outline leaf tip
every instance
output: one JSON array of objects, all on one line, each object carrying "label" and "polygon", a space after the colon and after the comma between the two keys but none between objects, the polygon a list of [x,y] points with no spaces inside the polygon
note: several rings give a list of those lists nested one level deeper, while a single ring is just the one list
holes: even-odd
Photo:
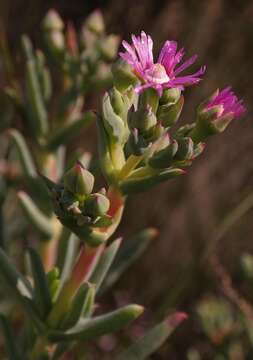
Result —
[{"label": "leaf tip", "polygon": [[188,315],[184,312],[178,312],[168,317],[167,321],[169,326],[177,327],[180,324],[188,318]]}]

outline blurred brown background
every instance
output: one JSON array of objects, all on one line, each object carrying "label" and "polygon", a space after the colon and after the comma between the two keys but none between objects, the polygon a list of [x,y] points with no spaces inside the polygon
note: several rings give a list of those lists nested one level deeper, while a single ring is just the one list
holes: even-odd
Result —
[{"label": "blurred brown background", "polygon": [[[151,34],[157,51],[166,39],[176,39],[187,51],[187,56],[194,53],[199,55],[198,64],[207,64],[207,72],[203,81],[197,86],[186,91],[185,108],[180,122],[193,121],[194,109],[198,103],[216,88],[232,85],[236,93],[244,99],[248,111],[244,118],[234,122],[225,133],[210,140],[203,155],[197,159],[186,175],[178,180],[163,184],[146,194],[129,199],[127,209],[120,230],[126,237],[147,226],[153,226],[159,229],[160,235],[138,263],[118,283],[116,293],[127,292],[131,301],[142,303],[159,317],[172,307],[192,313],[194,301],[212,290],[217,291],[215,284],[210,284],[203,255],[213,240],[215,231],[226,215],[252,191],[253,169],[253,130],[252,115],[253,81],[252,77],[253,55],[253,1],[247,0],[151,0],[143,1],[129,0],[93,1],[61,0],[47,1],[1,0],[1,12],[12,50],[17,53],[21,33],[26,32],[37,42],[40,21],[50,7],[56,8],[65,20],[72,20],[78,28],[86,15],[96,8],[101,8],[105,16],[108,32],[116,33],[128,40],[131,33],[139,33],[142,29]],[[246,251],[253,252],[252,229],[253,211],[250,211],[219,243],[216,249],[222,262],[232,274],[236,271],[239,254]],[[169,353],[172,359],[184,359],[176,340]],[[80,140],[90,148],[94,146],[95,139],[89,142],[85,136]],[[189,341],[186,329],[181,329],[185,347]],[[198,333],[193,330],[190,341],[191,345],[198,339]],[[185,327],[194,327],[193,321]],[[154,359],[167,359],[166,355]]]}]

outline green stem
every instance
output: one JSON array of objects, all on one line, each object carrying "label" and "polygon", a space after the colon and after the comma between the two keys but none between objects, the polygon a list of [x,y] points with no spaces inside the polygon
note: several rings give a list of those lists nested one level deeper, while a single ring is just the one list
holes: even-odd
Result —
[{"label": "green stem", "polygon": [[120,144],[116,143],[112,144],[111,145],[111,150],[110,148],[111,157],[113,164],[114,168],[116,171],[120,171],[124,165],[125,163],[125,157],[124,153],[123,148]]},{"label": "green stem", "polygon": [[130,155],[125,164],[121,170],[119,176],[120,180],[122,180],[128,176],[136,167],[141,161],[143,158],[143,156],[140,156]]}]

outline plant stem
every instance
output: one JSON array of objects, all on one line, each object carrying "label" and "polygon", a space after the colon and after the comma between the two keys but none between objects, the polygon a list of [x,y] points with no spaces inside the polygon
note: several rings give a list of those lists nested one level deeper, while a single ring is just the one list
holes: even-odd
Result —
[{"label": "plant stem", "polygon": [[[82,283],[88,279],[90,274],[96,266],[98,260],[104,249],[105,245],[103,244],[93,248],[86,245],[83,246],[80,251],[79,256],[74,266],[70,276],[63,285],[62,289],[61,289],[56,302],[48,318],[48,324],[53,327],[57,327],[68,310],[75,294]],[[110,208],[107,214],[113,217],[113,224],[107,228],[99,229],[106,234],[105,239],[106,240],[114,233],[121,220],[124,207],[124,198],[118,190],[114,188],[110,188],[108,192],[108,196],[110,200]]]},{"label": "plant stem", "polygon": [[62,228],[62,226],[59,221],[55,218],[53,223],[54,229],[54,234],[52,238],[48,240],[44,241],[41,242],[40,247],[40,253],[43,263],[45,271],[45,272],[49,272],[54,266],[56,261],[57,255],[58,243]]},{"label": "plant stem", "polygon": [[61,321],[63,317],[67,312],[70,306],[74,296],[76,292],[79,288],[82,283],[87,279],[94,268],[104,248],[104,245],[100,245],[100,246],[93,248],[87,246],[83,246],[80,251],[79,256],[73,268],[72,272],[70,276],[64,284],[59,294],[56,302],[49,316],[48,320],[48,324],[53,327],[57,327]]},{"label": "plant stem", "polygon": [[116,143],[115,144],[111,144],[111,150],[110,148],[111,157],[115,170],[120,172],[125,163],[125,157],[123,149],[121,145]]},{"label": "plant stem", "polygon": [[121,170],[119,176],[120,180],[122,180],[128,176],[131,172],[131,171],[135,169],[138,164],[139,164],[143,157],[144,156],[140,156],[130,155],[125,164]]}]

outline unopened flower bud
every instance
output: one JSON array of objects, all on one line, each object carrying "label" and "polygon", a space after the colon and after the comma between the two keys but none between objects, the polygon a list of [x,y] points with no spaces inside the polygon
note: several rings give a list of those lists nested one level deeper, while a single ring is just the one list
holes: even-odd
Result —
[{"label": "unopened flower bud", "polygon": [[149,136],[150,134],[149,139],[150,141],[154,141],[158,139],[162,136],[164,135],[165,131],[164,127],[159,123],[157,123],[151,130]]},{"label": "unopened flower bud", "polygon": [[157,91],[152,88],[150,88],[145,90],[140,94],[139,99],[139,107],[144,107],[142,108],[150,107],[152,110],[154,114],[155,112],[156,114],[159,103],[159,96],[157,92]]},{"label": "unopened flower bud", "polygon": [[63,32],[64,24],[58,13],[54,10],[49,10],[42,24],[43,29],[45,33],[45,40],[48,46],[52,51],[57,51],[55,52],[60,53],[64,50],[65,46],[65,40]]},{"label": "unopened flower bud", "polygon": [[104,195],[100,193],[95,193],[88,196],[88,197],[85,202],[85,213],[92,217],[102,216],[106,214],[109,209],[110,205],[110,202],[108,198]]},{"label": "unopened flower bud", "polygon": [[158,119],[161,121],[162,125],[166,128],[168,128],[174,125],[177,121],[181,113],[183,106],[184,102],[184,98],[185,97],[181,96],[176,103],[167,103],[158,107],[157,114]]},{"label": "unopened flower bud", "polygon": [[89,195],[92,191],[94,184],[94,177],[89,171],[84,168],[80,162],[77,162],[64,176],[64,187],[69,191],[75,195],[78,196],[84,196]]},{"label": "unopened flower bud", "polygon": [[62,31],[64,27],[64,24],[60,16],[54,9],[50,9],[47,13],[42,23],[42,26],[45,31]]},{"label": "unopened flower bud", "polygon": [[198,111],[198,115],[195,127],[190,134],[194,142],[197,143],[205,140],[209,136],[214,134],[223,132],[229,124],[234,118],[238,118],[245,112],[245,108],[241,100],[239,101],[232,91],[230,87],[228,87],[221,91],[217,90],[205,101],[200,105]]},{"label": "unopened flower bud", "polygon": [[[113,107],[111,101],[110,96],[107,92],[104,96],[103,101],[102,114],[103,112],[103,120],[106,131],[112,141],[120,144],[124,144],[126,141],[128,137],[128,130],[126,125],[122,118],[118,115],[116,113]],[[119,110],[119,102],[117,102],[117,104],[116,109]],[[114,97],[114,105],[116,105],[116,101]]]},{"label": "unopened flower bud", "polygon": [[127,144],[127,148],[130,153],[136,156],[142,155],[148,147],[150,145],[149,141],[146,140],[143,135],[142,136],[137,128],[136,128],[131,131]]},{"label": "unopened flower bud", "polygon": [[114,86],[109,92],[110,101],[114,111],[117,115],[121,115],[123,111],[124,107],[124,104],[121,93],[120,93]]},{"label": "unopened flower bud", "polygon": [[101,39],[99,47],[102,55],[107,61],[111,61],[112,60],[116,57],[118,50],[120,39],[120,37],[116,35],[112,34],[108,36],[102,39]]},{"label": "unopened flower bud", "polygon": [[112,66],[113,81],[116,88],[121,92],[123,92],[127,90],[130,86],[134,86],[138,83],[138,79],[134,74],[130,65],[125,62],[125,61],[121,60],[117,60]]},{"label": "unopened flower bud", "polygon": [[95,10],[89,15],[85,22],[86,27],[91,31],[99,35],[100,35],[104,32],[105,26],[103,18],[101,11],[97,10]]},{"label": "unopened flower bud", "polygon": [[176,154],[175,155],[175,160],[182,161],[186,160],[190,160],[193,157],[194,153],[194,144],[191,138],[189,137],[184,137],[186,138],[181,138],[177,140],[178,144],[178,149]]},{"label": "unopened flower bud", "polygon": [[149,130],[155,126],[157,122],[156,116],[155,115],[152,111],[151,107],[147,106],[146,108],[140,108],[136,111],[135,112],[133,107],[131,108],[128,114],[128,122],[129,126],[131,129],[136,128],[140,130],[141,132],[145,132]]},{"label": "unopened flower bud", "polygon": [[168,89],[165,89],[161,98],[160,99],[159,103],[162,105],[167,104],[175,104],[179,99],[181,95],[181,90],[177,88],[172,88]]},{"label": "unopened flower bud", "polygon": [[149,165],[154,168],[158,168],[162,169],[163,168],[167,168],[171,166],[171,162],[173,158],[177,152],[178,148],[178,144],[176,140],[172,140],[168,146],[154,154],[149,160]]}]

